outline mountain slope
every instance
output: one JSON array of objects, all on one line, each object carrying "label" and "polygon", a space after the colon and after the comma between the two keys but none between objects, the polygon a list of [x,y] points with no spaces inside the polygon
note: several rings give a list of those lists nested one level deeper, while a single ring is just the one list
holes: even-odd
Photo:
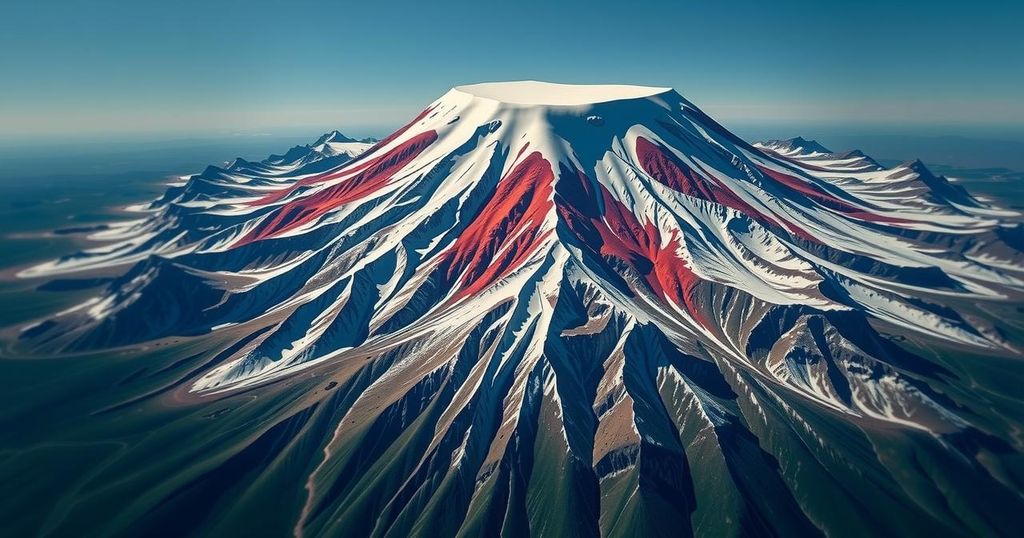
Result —
[{"label": "mountain slope", "polygon": [[[133,345],[173,336],[218,337],[231,342],[183,385],[186,400],[232,399],[251,391],[281,400],[280,420],[262,435],[284,435],[296,473],[289,486],[303,501],[280,511],[298,535],[627,534],[1013,534],[1013,510],[1021,508],[1018,426],[1010,405],[975,392],[956,366],[895,341],[904,339],[968,353],[1020,358],[1019,341],[970,305],[1020,303],[1024,282],[1018,215],[988,206],[915,162],[887,169],[860,153],[836,154],[801,138],[749,146],[670,89],[629,86],[569,86],[522,82],[455,87],[395,133],[367,149],[337,133],[266,161],[206,169],[149,206],[149,217],[102,233],[112,244],[24,271],[26,277],[127,268],[102,295],[23,331],[23,344],[66,353]],[[170,515],[155,511],[139,518],[140,530]]]}]

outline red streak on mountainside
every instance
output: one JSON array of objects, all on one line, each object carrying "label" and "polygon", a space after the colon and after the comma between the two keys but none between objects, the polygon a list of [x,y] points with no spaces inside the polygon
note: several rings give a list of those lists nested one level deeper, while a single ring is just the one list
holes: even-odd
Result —
[{"label": "red streak on mountainside", "polygon": [[743,213],[766,227],[781,227],[804,239],[817,242],[815,238],[800,227],[790,224],[783,225],[777,220],[762,213],[740,198],[737,194],[709,176],[695,171],[659,145],[643,137],[637,137],[635,147],[639,163],[646,173],[663,184],[686,195],[716,203]]},{"label": "red streak on mountainside", "polygon": [[415,136],[387,153],[369,161],[360,167],[357,175],[308,196],[290,201],[277,209],[272,218],[256,228],[239,242],[238,246],[274,236],[312,221],[339,206],[368,196],[387,185],[393,175],[422,153],[425,149],[437,139],[436,131],[428,131]]},{"label": "red streak on mountainside", "polygon": [[[373,166],[383,160],[395,151],[399,151],[412,140],[408,141],[386,154],[370,158],[377,152],[399,137],[433,110],[432,106],[424,110],[414,119],[361,154],[337,168],[299,180],[286,188],[275,191],[257,200],[248,203],[249,206],[259,206],[271,204],[282,200],[303,187],[317,184],[343,177],[353,175]],[[422,136],[427,133],[422,133],[416,137]]]},{"label": "red streak on mountainside", "polygon": [[616,199],[603,185],[599,185],[600,198],[603,203],[603,214],[600,209],[590,180],[581,170],[563,170],[555,200],[560,216],[570,230],[581,242],[580,246],[604,257],[613,257],[623,261],[644,277],[649,288],[656,296],[665,298],[685,308],[698,323],[705,327],[710,327],[697,302],[696,289],[701,280],[678,254],[682,246],[681,238],[675,230],[664,246],[660,229],[651,222],[641,223],[630,209]]},{"label": "red streak on mountainside", "polygon": [[797,192],[825,207],[841,213],[850,217],[871,222],[894,223],[909,222],[904,219],[879,215],[864,210],[850,203],[840,199],[826,192],[818,186],[802,180],[794,176],[762,166],[758,166],[759,170],[780,184],[789,189]]},{"label": "red streak on mountainside", "polygon": [[396,139],[401,136],[413,126],[422,120],[435,109],[432,106],[425,109],[409,122],[391,134],[386,137],[370,148],[363,154],[357,157],[354,161],[359,161],[367,157],[381,148],[383,148]]},{"label": "red streak on mountainside", "polygon": [[614,256],[630,264],[643,275],[655,295],[666,298],[683,307],[703,326],[709,326],[696,301],[695,287],[701,280],[678,254],[682,244],[675,230],[663,247],[661,230],[651,222],[641,223],[630,209],[612,197],[611,193],[602,186],[601,191],[604,203],[604,221],[594,223],[602,241],[600,249],[601,254]]},{"label": "red streak on mountainside", "polygon": [[439,267],[443,271],[446,283],[451,284],[462,274],[460,291],[454,296],[455,300],[479,292],[510,273],[524,262],[549,235],[551,231],[541,231],[540,227],[552,205],[551,201],[553,174],[550,163],[538,152],[533,152],[515,166],[500,182],[486,204],[455,242],[442,256]]}]

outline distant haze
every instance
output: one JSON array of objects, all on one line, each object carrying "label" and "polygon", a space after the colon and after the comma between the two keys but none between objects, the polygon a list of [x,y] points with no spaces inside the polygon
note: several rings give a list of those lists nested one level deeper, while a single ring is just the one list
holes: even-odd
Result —
[{"label": "distant haze", "polygon": [[564,82],[607,82],[671,86],[723,122],[861,122],[875,124],[1024,126],[1024,41],[1018,37],[1024,9],[1019,2],[990,1],[965,5],[951,2],[862,2],[858,4],[736,1],[727,3],[578,1],[551,3],[528,0],[513,5],[471,1],[374,3],[370,2],[114,2],[13,3],[0,19],[0,141],[63,135],[266,132],[301,128],[379,131],[402,122],[453,85],[490,80],[537,79]]}]

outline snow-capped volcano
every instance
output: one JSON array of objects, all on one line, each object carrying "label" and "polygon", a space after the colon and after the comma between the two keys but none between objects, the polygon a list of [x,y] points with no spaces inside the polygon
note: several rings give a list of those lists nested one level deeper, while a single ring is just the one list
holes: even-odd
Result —
[{"label": "snow-capped volcano", "polygon": [[[943,364],[882,337],[893,334],[976,353],[1021,356],[991,320],[961,309],[967,304],[1019,301],[1024,287],[1020,229],[1014,213],[989,207],[914,161],[889,170],[859,152],[837,154],[802,138],[750,146],[671,89],[635,86],[583,86],[514,82],[455,87],[390,136],[369,147],[337,133],[262,162],[206,169],[146,208],[145,217],[101,233],[111,244],[24,271],[31,277],[126,267],[102,295],[24,331],[23,339],[41,347],[76,350],[123,346],[171,336],[220,335],[230,343],[187,383],[192,395],[226,394],[315,372],[329,377],[336,392],[311,397],[331,402],[329,434],[304,486],[306,503],[296,517],[296,532],[408,533],[428,529],[439,534],[580,528],[583,534],[714,528],[781,534],[838,531],[858,510],[829,506],[828,495],[844,496],[842,483],[866,468],[883,492],[912,501],[900,509],[942,527],[931,503],[952,494],[936,484],[901,490],[882,453],[864,467],[848,466],[872,450],[869,431],[924,433],[977,467],[979,479],[1003,488],[1007,502],[1020,502],[1019,492],[975,459],[1010,428],[976,419],[985,409]],[[899,533],[899,517],[883,515],[855,529]],[[794,485],[812,475],[825,482],[826,499],[809,496]],[[957,522],[964,533],[1002,526],[966,518]],[[968,512],[981,509],[971,499],[956,497]]]}]

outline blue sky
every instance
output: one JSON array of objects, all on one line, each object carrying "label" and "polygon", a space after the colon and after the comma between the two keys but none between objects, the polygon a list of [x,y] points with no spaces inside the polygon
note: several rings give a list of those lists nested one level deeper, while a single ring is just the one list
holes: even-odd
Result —
[{"label": "blue sky", "polygon": [[6,2],[0,20],[0,138],[27,138],[61,132],[86,136],[115,133],[269,132],[335,127],[358,133],[377,134],[396,125],[455,84],[529,78],[565,82],[613,82],[672,86],[726,124],[784,122],[1024,126],[1024,38],[1020,37],[1021,1],[933,2],[654,1],[522,2],[455,1],[449,2],[88,1]]}]

